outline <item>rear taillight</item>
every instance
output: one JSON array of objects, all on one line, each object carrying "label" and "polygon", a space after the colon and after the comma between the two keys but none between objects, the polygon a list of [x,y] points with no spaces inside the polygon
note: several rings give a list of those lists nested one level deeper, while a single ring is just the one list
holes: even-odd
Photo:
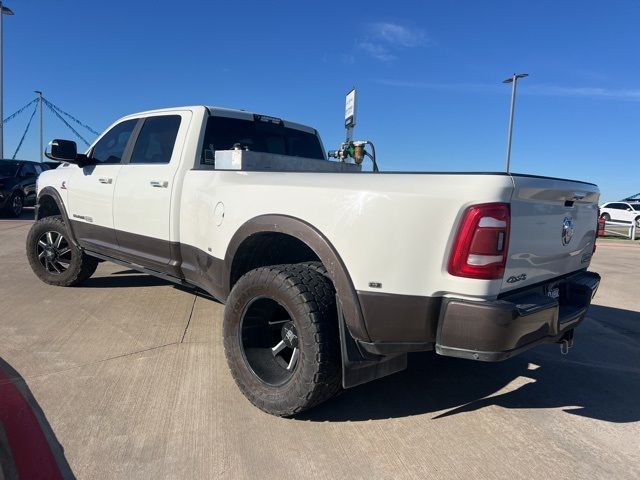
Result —
[{"label": "rear taillight", "polygon": [[450,275],[480,279],[499,279],[503,277],[507,257],[510,226],[510,208],[508,203],[491,203],[472,206],[465,211],[455,239],[449,261],[448,270]]}]

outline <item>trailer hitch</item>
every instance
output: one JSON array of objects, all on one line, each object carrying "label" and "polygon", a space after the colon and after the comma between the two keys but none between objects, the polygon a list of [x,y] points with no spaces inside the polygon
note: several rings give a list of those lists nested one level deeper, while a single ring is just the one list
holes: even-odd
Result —
[{"label": "trailer hitch", "polygon": [[564,334],[558,341],[560,348],[561,354],[565,355],[569,353],[569,349],[573,347],[574,339],[574,331],[575,330],[571,329]]}]

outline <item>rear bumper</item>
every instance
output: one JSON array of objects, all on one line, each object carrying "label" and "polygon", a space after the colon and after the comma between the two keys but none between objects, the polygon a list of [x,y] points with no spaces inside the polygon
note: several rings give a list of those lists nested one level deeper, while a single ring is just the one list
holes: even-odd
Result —
[{"label": "rear bumper", "polygon": [[592,272],[584,272],[559,281],[559,297],[555,300],[541,291],[518,294],[491,302],[475,302],[452,298],[444,299],[441,311],[435,345],[436,352],[442,355],[485,361],[500,361],[518,354],[541,343],[558,341],[568,332],[576,327],[583,319],[600,282],[600,275]]},{"label": "rear bumper", "polygon": [[378,355],[387,355],[413,351],[434,349],[442,355],[485,361],[499,361],[513,356],[541,343],[559,341],[578,325],[583,319],[600,282],[600,275],[592,272],[580,272],[550,283],[559,290],[559,298],[552,298],[548,295],[549,285],[542,285],[492,301],[473,301],[457,298],[413,297],[390,295],[361,295],[360,300],[364,311],[368,329],[373,338],[372,342],[358,341],[358,345],[366,352]]}]

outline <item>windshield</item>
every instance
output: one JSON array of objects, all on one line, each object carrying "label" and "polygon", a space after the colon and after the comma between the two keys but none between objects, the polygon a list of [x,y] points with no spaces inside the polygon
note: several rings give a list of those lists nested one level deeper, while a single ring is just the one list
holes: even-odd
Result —
[{"label": "windshield", "polygon": [[9,162],[0,162],[0,177],[14,177],[16,174],[19,167],[19,163]]},{"label": "windshield", "polygon": [[286,127],[281,121],[264,121],[258,115],[255,121],[225,117],[212,116],[208,118],[203,145],[202,158],[204,160],[206,151],[214,152],[218,150],[232,150],[235,144],[240,144],[241,148],[252,151],[316,159],[325,159],[319,139],[315,134],[296,129]]}]

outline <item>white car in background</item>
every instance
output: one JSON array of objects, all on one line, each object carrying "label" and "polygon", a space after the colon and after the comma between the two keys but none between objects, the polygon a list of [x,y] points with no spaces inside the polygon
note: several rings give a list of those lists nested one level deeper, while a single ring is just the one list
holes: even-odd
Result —
[{"label": "white car in background", "polygon": [[607,221],[626,222],[630,223],[634,222],[637,228],[640,228],[640,202],[609,202],[600,207],[600,216]]}]

